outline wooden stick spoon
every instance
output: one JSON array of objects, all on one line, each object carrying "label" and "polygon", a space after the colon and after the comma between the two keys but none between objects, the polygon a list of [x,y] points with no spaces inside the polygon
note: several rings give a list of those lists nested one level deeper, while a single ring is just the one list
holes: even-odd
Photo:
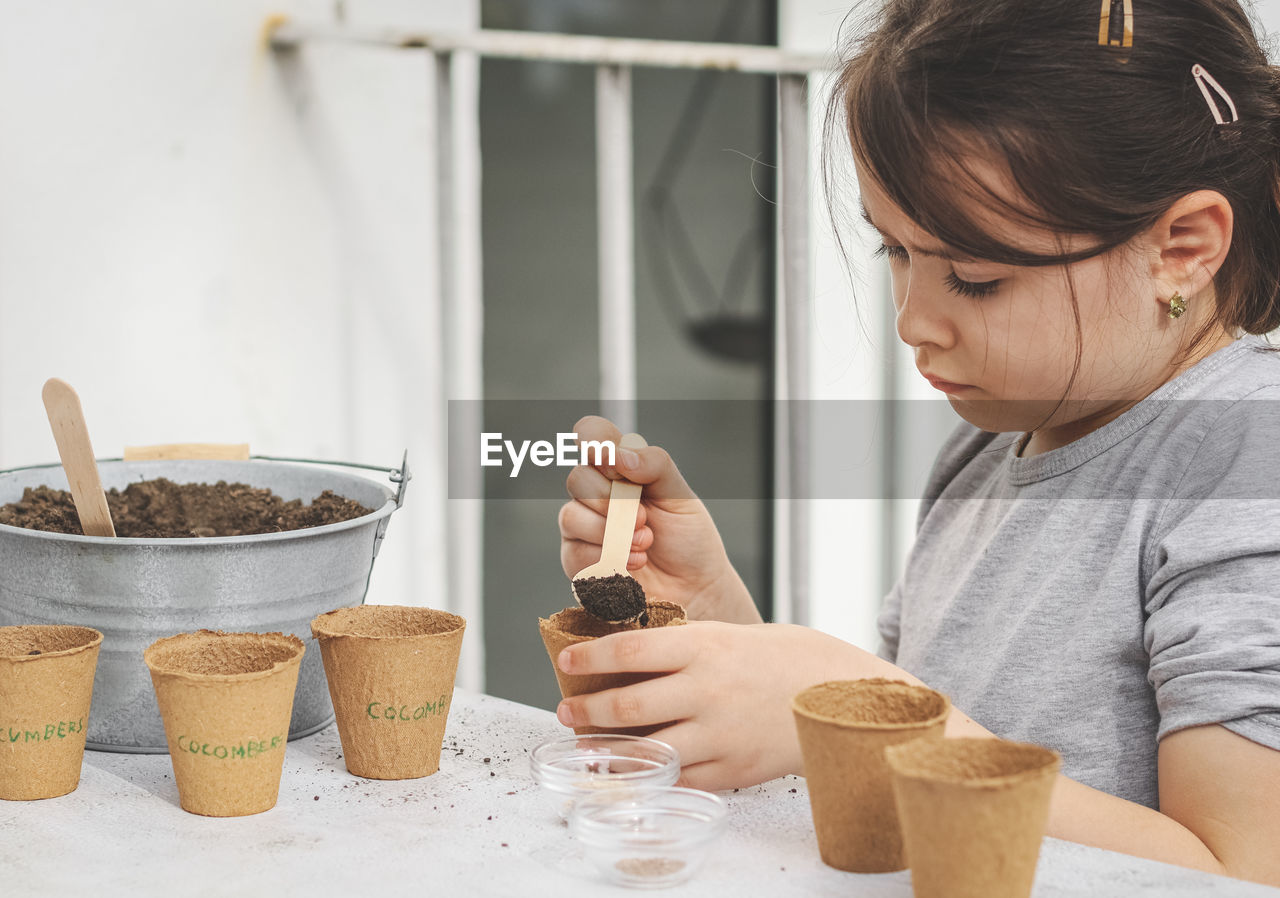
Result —
[{"label": "wooden stick spoon", "polygon": [[57,378],[50,378],[43,387],[42,397],[84,535],[112,537],[116,535],[92,448],[79,397],[69,384]]},{"label": "wooden stick spoon", "polygon": [[[600,561],[581,570],[573,578],[572,585],[575,598],[584,609],[603,620],[619,622],[644,621],[646,606],[644,590],[628,571],[627,566],[643,486],[622,479],[612,481]],[[624,449],[639,449],[648,446],[643,437],[635,433],[628,433],[621,438],[619,446]]]}]

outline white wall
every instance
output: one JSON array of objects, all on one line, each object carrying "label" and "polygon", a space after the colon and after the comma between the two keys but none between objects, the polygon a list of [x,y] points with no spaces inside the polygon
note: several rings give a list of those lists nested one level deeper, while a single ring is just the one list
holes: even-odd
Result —
[{"label": "white wall", "polygon": [[[191,441],[248,441],[255,452],[397,465],[405,446],[417,475],[392,523],[373,577],[369,601],[450,607],[443,580],[444,483],[437,470],[443,417],[436,357],[439,311],[436,293],[431,69],[424,53],[330,47],[308,48],[283,67],[262,38],[268,16],[279,11],[308,21],[331,21],[341,8],[352,23],[468,28],[478,26],[478,1],[325,0],[115,0],[111,3],[3,0],[0,8],[0,466],[57,460],[39,394],[44,379],[59,375],[79,390],[99,456],[118,456],[125,444]],[[463,683],[479,686],[477,653],[463,664]]]},{"label": "white wall", "polygon": [[[809,325],[811,391],[816,402],[812,418],[815,440],[832,439],[842,428],[831,417],[839,412],[822,406],[822,400],[876,401],[882,398],[893,369],[891,361],[901,349],[889,338],[888,306],[881,268],[870,259],[871,243],[861,239],[856,223],[857,193],[846,148],[837,142],[828,149],[838,192],[831,207],[823,190],[822,126],[831,78],[814,77],[810,82],[811,140],[811,235],[814,295]],[[884,506],[873,499],[829,498],[794,504],[793,513],[807,511],[811,536],[809,624],[871,650],[878,645],[874,621],[883,593],[882,565]],[[781,0],[778,44],[788,50],[834,55],[837,33],[847,9],[821,0]],[[833,217],[841,230],[848,256],[842,259],[832,231]],[[822,495],[822,465],[814,462],[814,495]],[[876,445],[870,434],[865,443],[848,446],[852,454]]]}]

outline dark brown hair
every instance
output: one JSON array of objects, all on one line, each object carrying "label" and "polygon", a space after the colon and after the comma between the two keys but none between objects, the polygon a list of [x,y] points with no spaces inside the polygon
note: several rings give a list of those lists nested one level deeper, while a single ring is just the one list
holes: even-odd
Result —
[{"label": "dark brown hair", "polygon": [[[1178,198],[1201,188],[1219,191],[1235,213],[1232,245],[1214,280],[1218,317],[1199,337],[1207,336],[1215,324],[1260,335],[1280,326],[1280,80],[1261,49],[1249,17],[1236,0],[1135,0],[1132,47],[1100,46],[1098,0],[888,0],[862,32],[842,70],[828,110],[827,129],[846,128],[855,155],[901,211],[934,237],[972,257],[1017,265],[1062,265],[1107,252],[1152,226]],[[976,198],[1006,219],[1065,235],[1088,235],[1091,248],[1074,254],[1042,255],[1005,242],[988,232],[966,210]],[[992,193],[964,164],[975,143],[1005,165],[1009,181],[1023,195],[1013,203]],[[1239,121],[1217,125],[1191,73],[1193,64],[1202,65],[1234,100]]]}]

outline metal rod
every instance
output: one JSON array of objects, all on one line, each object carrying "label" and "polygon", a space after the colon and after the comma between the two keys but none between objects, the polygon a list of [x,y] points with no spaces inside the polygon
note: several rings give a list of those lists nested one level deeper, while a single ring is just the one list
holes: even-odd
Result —
[{"label": "metal rod", "polygon": [[884,499],[880,502],[880,566],[878,587],[880,598],[887,596],[895,584],[898,574],[898,554],[903,511],[900,493],[902,475],[898,455],[906,429],[907,417],[900,388],[898,342],[892,292],[887,263],[874,267],[871,280],[874,306],[881,318],[879,341],[884,348],[880,394],[884,409],[880,458],[880,478],[885,487]]},{"label": "metal rod", "polygon": [[778,320],[783,332],[783,356],[778,367],[785,370],[785,388],[779,395],[785,399],[786,465],[790,519],[787,530],[788,599],[790,622],[807,625],[810,621],[809,571],[810,555],[808,498],[812,495],[809,448],[811,444],[809,353],[811,302],[809,223],[809,126],[806,76],[802,75],[781,75],[778,80],[780,269],[781,297]]},{"label": "metal rod", "polygon": [[597,198],[598,220],[600,393],[604,413],[624,432],[636,430],[636,350],[634,262],[634,201],[633,192],[631,74],[629,66],[599,66],[596,71]]},{"label": "metal rod", "polygon": [[[478,121],[474,100],[458,103],[458,93],[466,82],[460,70],[468,62],[454,53],[434,52],[437,124],[437,221],[441,308],[442,420],[448,451],[442,461],[445,478],[466,478],[469,482],[448,484],[461,497],[480,497],[483,486],[479,467],[455,464],[451,473],[448,459],[465,455],[469,439],[482,430],[483,367],[482,362],[483,297],[481,288],[479,154]],[[458,683],[466,688],[482,690],[484,681],[482,572],[483,566],[483,500],[478,498],[448,499],[448,517],[445,523],[446,604],[468,621],[469,637],[459,662]],[[450,401],[456,406],[450,416]]]},{"label": "metal rod", "polygon": [[770,46],[613,38],[515,31],[483,30],[460,33],[390,29],[375,29],[284,21],[271,31],[271,46],[276,49],[292,48],[309,41],[328,41],[412,49],[427,49],[437,53],[469,51],[485,57],[541,60],[594,65],[634,66],[701,69],[706,68],[762,74],[803,74],[833,67],[835,60],[824,55],[787,52]]}]

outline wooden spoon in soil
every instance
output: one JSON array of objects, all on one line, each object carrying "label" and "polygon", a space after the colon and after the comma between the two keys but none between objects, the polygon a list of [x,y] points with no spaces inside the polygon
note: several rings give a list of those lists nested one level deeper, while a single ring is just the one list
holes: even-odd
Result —
[{"label": "wooden spoon in soil", "polygon": [[[614,622],[646,622],[646,600],[643,588],[626,569],[634,533],[642,486],[622,479],[612,481],[600,561],[581,570],[571,579],[575,598],[586,611],[603,620]],[[621,438],[619,445],[624,449],[639,449],[648,446],[643,437],[635,433],[628,433]]]},{"label": "wooden spoon in soil", "polygon": [[79,398],[72,387],[60,379],[52,378],[43,386],[42,397],[84,535],[116,537],[115,531],[102,485]]}]

